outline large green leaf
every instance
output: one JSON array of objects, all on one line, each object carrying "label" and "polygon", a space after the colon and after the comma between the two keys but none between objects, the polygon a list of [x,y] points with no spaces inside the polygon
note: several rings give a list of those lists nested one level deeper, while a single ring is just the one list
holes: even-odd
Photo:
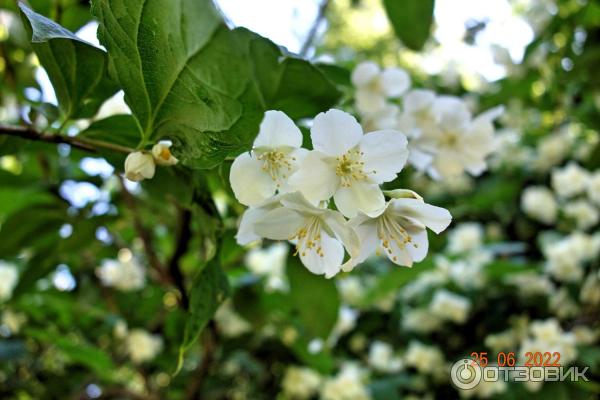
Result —
[{"label": "large green leaf", "polygon": [[176,143],[174,151],[184,164],[196,167],[210,167],[219,163],[228,155],[234,155],[248,149],[257,132],[258,126],[265,110],[277,108],[297,118],[310,116],[333,105],[340,95],[337,89],[316,67],[305,61],[284,56],[279,48],[269,41],[244,29],[229,30],[210,0],[174,0],[167,8],[161,0],[94,0],[92,10],[100,21],[99,38],[108,50],[115,74],[125,91],[125,98],[140,124],[145,139],[152,140],[168,137]]},{"label": "large green leaf", "polygon": [[340,302],[337,289],[333,280],[329,280],[325,279],[321,276],[315,275],[310,272],[299,262],[297,258],[293,258],[288,262],[287,273],[290,284],[290,295],[293,303],[299,314],[302,324],[307,331],[310,337],[327,338],[337,321],[339,312]]},{"label": "large green leaf", "polygon": [[118,87],[108,74],[108,57],[104,51],[80,39],[71,32],[49,19],[33,11],[23,4],[18,3],[29,24],[25,24],[32,33],[32,45],[42,65],[46,69],[56,94],[62,114],[64,119],[90,118],[95,114],[103,102],[117,91]]},{"label": "large green leaf", "polygon": [[189,313],[184,332],[183,341],[180,348],[179,364],[178,369],[181,368],[184,354],[198,338],[201,333],[218,308],[229,295],[230,291],[228,280],[221,268],[218,262],[218,257],[215,257],[195,278],[190,291],[190,296]]},{"label": "large green leaf", "polygon": [[433,15],[435,0],[382,0],[390,21],[398,38],[409,48],[416,51],[421,50],[430,35],[431,26],[433,21]]}]

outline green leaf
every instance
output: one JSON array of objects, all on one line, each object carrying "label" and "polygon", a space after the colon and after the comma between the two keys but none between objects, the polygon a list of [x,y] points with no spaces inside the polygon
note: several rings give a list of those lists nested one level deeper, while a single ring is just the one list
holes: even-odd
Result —
[{"label": "green leaf", "polygon": [[221,268],[218,262],[218,257],[215,257],[195,278],[190,291],[190,296],[189,313],[185,327],[183,341],[180,347],[179,362],[177,370],[178,372],[182,366],[184,353],[191,347],[223,301],[229,296],[230,290],[228,280]]},{"label": "green leaf", "polygon": [[66,221],[66,207],[61,204],[44,203],[42,204],[31,205],[12,214],[3,222],[0,231],[0,259],[17,256],[22,249],[34,246],[39,243],[42,243],[51,236],[58,240],[58,230]]},{"label": "green leaf", "polygon": [[71,32],[49,19],[31,10],[24,3],[19,3],[22,12],[29,24],[25,24],[32,34],[32,46],[44,68],[47,72],[56,94],[62,114],[64,119],[90,118],[94,115],[105,100],[118,91],[118,85],[108,77],[108,59],[106,53],[100,49],[80,39]]},{"label": "green leaf", "polygon": [[35,329],[28,329],[26,334],[48,345],[56,346],[67,359],[71,363],[85,366],[91,369],[102,378],[106,379],[110,379],[116,367],[108,354],[91,344],[86,342],[82,339],[74,340],[74,338],[47,331]]},{"label": "green leaf", "polygon": [[391,293],[398,290],[406,284],[414,279],[423,272],[433,268],[433,259],[430,257],[410,268],[393,266],[389,271],[378,276],[375,283],[367,292],[361,302],[363,306],[367,307],[386,297]]},{"label": "green leaf", "polygon": [[337,288],[333,280],[326,279],[322,276],[315,275],[310,272],[299,262],[297,258],[293,258],[288,261],[287,272],[290,285],[290,295],[292,302],[296,309],[303,325],[310,337],[316,337],[326,339],[337,322],[340,304]]},{"label": "green leaf", "polygon": [[203,168],[215,166],[229,155],[235,155],[250,148],[265,110],[278,108],[296,118],[311,116],[333,105],[339,96],[337,89],[317,68],[305,61],[284,56],[279,48],[269,41],[244,29],[229,30],[210,0],[176,0],[167,8],[161,0],[95,0],[91,10],[100,20],[99,37],[108,50],[115,74],[125,91],[125,99],[142,128],[144,140],[155,140],[167,137],[174,141],[174,154],[186,165]]},{"label": "green leaf", "polygon": [[416,51],[421,50],[429,37],[433,20],[433,15],[435,0],[382,0],[389,19],[398,38],[409,48]]},{"label": "green leaf", "polygon": [[[88,128],[80,132],[78,136],[119,145],[131,148],[136,148],[139,142],[140,134],[140,129],[135,118],[131,115],[114,115],[109,117],[93,122]],[[117,153],[113,151],[99,149],[100,155],[113,165],[122,168],[126,155],[122,153]]]},{"label": "green leaf", "polygon": [[539,271],[539,267],[533,264],[528,264],[518,263],[513,261],[507,260],[497,260],[484,267],[486,275],[491,279],[501,279],[508,275],[513,274],[528,272],[532,272]]}]

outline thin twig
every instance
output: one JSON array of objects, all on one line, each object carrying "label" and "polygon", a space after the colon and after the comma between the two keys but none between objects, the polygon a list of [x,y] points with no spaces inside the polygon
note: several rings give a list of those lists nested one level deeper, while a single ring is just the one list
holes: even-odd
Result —
[{"label": "thin twig", "polygon": [[192,214],[190,210],[186,208],[182,208],[180,212],[179,231],[177,237],[176,247],[168,265],[169,273],[179,291],[181,296],[180,301],[184,309],[187,309],[189,302],[188,294],[186,289],[184,277],[181,271],[180,261],[187,251],[192,236],[191,223]]},{"label": "thin twig", "polygon": [[134,149],[127,147],[103,141],[74,136],[70,136],[51,134],[40,132],[30,127],[0,125],[0,135],[12,136],[27,140],[59,144],[67,144],[82,150],[95,153],[100,149],[106,149],[127,154],[135,151]]},{"label": "thin twig", "polygon": [[129,191],[125,185],[123,178],[117,174],[120,181],[124,199],[125,202],[131,211],[133,216],[134,224],[136,231],[142,242],[146,256],[150,265],[157,273],[162,283],[173,283],[171,277],[166,273],[165,269],[153,247],[152,240],[152,234],[145,227],[142,223],[138,210],[136,199],[134,197]]},{"label": "thin twig", "polygon": [[203,343],[203,357],[201,362],[196,371],[196,373],[186,390],[186,394],[185,398],[188,400],[202,399],[202,386],[205,379],[208,375],[215,358],[215,353],[217,346],[217,330],[214,321],[210,321],[205,331]]},{"label": "thin twig", "polygon": [[301,58],[305,58],[316,37],[318,30],[323,20],[324,20],[326,11],[329,5],[329,0],[322,0],[318,10],[317,15],[313,23],[305,41],[303,44],[299,54]]}]

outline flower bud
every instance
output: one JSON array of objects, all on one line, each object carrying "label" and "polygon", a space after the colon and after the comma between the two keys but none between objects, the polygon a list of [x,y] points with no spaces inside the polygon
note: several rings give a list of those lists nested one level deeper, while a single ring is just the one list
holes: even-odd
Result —
[{"label": "flower bud", "polygon": [[170,151],[171,143],[159,142],[153,146],[152,150],[152,154],[156,163],[162,166],[170,166],[174,165],[178,163],[178,159],[173,156]]},{"label": "flower bud", "polygon": [[129,180],[137,182],[147,179],[151,179],[155,173],[155,162],[153,156],[145,152],[138,151],[129,154],[125,161],[125,177]]}]

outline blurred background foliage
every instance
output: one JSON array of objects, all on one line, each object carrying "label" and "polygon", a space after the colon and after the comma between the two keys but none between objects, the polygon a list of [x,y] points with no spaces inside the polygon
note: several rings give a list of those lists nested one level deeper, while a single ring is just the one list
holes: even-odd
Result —
[{"label": "blurred background foliage", "polygon": [[[349,274],[329,281],[309,273],[284,248],[268,243],[249,252],[234,243],[238,218],[244,208],[235,201],[228,184],[229,161],[207,171],[180,167],[158,170],[154,179],[135,185],[120,178],[124,155],[107,151],[93,154],[69,145],[28,141],[0,133],[0,260],[17,266],[19,278],[11,296],[0,300],[0,397],[8,399],[93,398],[153,399],[210,398],[252,399],[293,398],[358,399],[453,398],[459,395],[437,368],[476,351],[498,352],[490,343],[490,335],[508,331],[522,335],[530,321],[557,318],[565,332],[578,332],[576,365],[590,365],[592,382],[586,384],[550,383],[534,390],[515,384],[474,394],[479,397],[560,399],[595,398],[600,394],[599,302],[579,300],[583,281],[563,282],[545,274],[545,240],[577,232],[577,222],[563,217],[555,225],[534,221],[521,208],[522,191],[530,185],[551,185],[550,170],[574,160],[592,172],[600,167],[600,79],[596,69],[600,60],[600,3],[594,0],[511,1],[515,13],[531,23],[534,35],[521,60],[515,60],[501,48],[495,48],[496,62],[504,68],[504,77],[491,81],[447,62],[435,74],[423,67],[438,48],[433,1],[336,0],[324,3],[324,22],[314,40],[311,57],[339,92],[342,107],[352,111],[351,70],[363,59],[408,70],[415,86],[464,97],[478,111],[502,104],[508,109],[500,121],[503,149],[492,158],[490,171],[477,179],[466,177],[438,184],[419,174],[402,175],[398,181],[422,194],[428,202],[450,209],[456,225],[466,222],[477,223],[475,245],[453,251],[446,235],[430,236],[430,256],[412,269],[397,268],[378,258]],[[0,120],[3,125],[27,126],[135,147],[139,138],[135,122],[120,108],[83,120],[60,120],[60,110],[43,96],[39,64],[14,1],[2,0],[0,4]],[[442,328],[419,331],[406,326],[410,311],[427,307],[440,287],[462,295],[472,305],[466,321],[444,323]],[[29,0],[31,8],[74,32],[93,20],[86,0]],[[104,260],[142,264],[145,279],[134,291],[106,286],[98,270]],[[449,279],[436,281],[447,263],[481,264],[482,285],[471,287]],[[475,20],[464,26],[463,43],[474,46],[489,21]],[[389,343],[403,366],[396,369],[388,349],[373,356],[373,342]],[[319,384],[311,391],[310,376],[295,376],[292,368],[310,368]],[[598,275],[599,258],[597,253],[585,265],[585,276]],[[555,152],[542,150],[550,137],[567,138]],[[343,397],[337,385],[360,384],[355,394]],[[209,310],[216,308],[227,292],[231,296],[211,321]],[[516,339],[502,350],[519,352],[520,341]],[[347,362],[358,363],[353,373],[343,374]],[[419,353],[414,341],[432,346]],[[597,237],[598,222],[586,230]],[[597,279],[587,291],[600,292]],[[552,290],[535,292],[548,281]],[[426,313],[422,325],[435,318]],[[456,233],[457,242],[470,242]]]}]

